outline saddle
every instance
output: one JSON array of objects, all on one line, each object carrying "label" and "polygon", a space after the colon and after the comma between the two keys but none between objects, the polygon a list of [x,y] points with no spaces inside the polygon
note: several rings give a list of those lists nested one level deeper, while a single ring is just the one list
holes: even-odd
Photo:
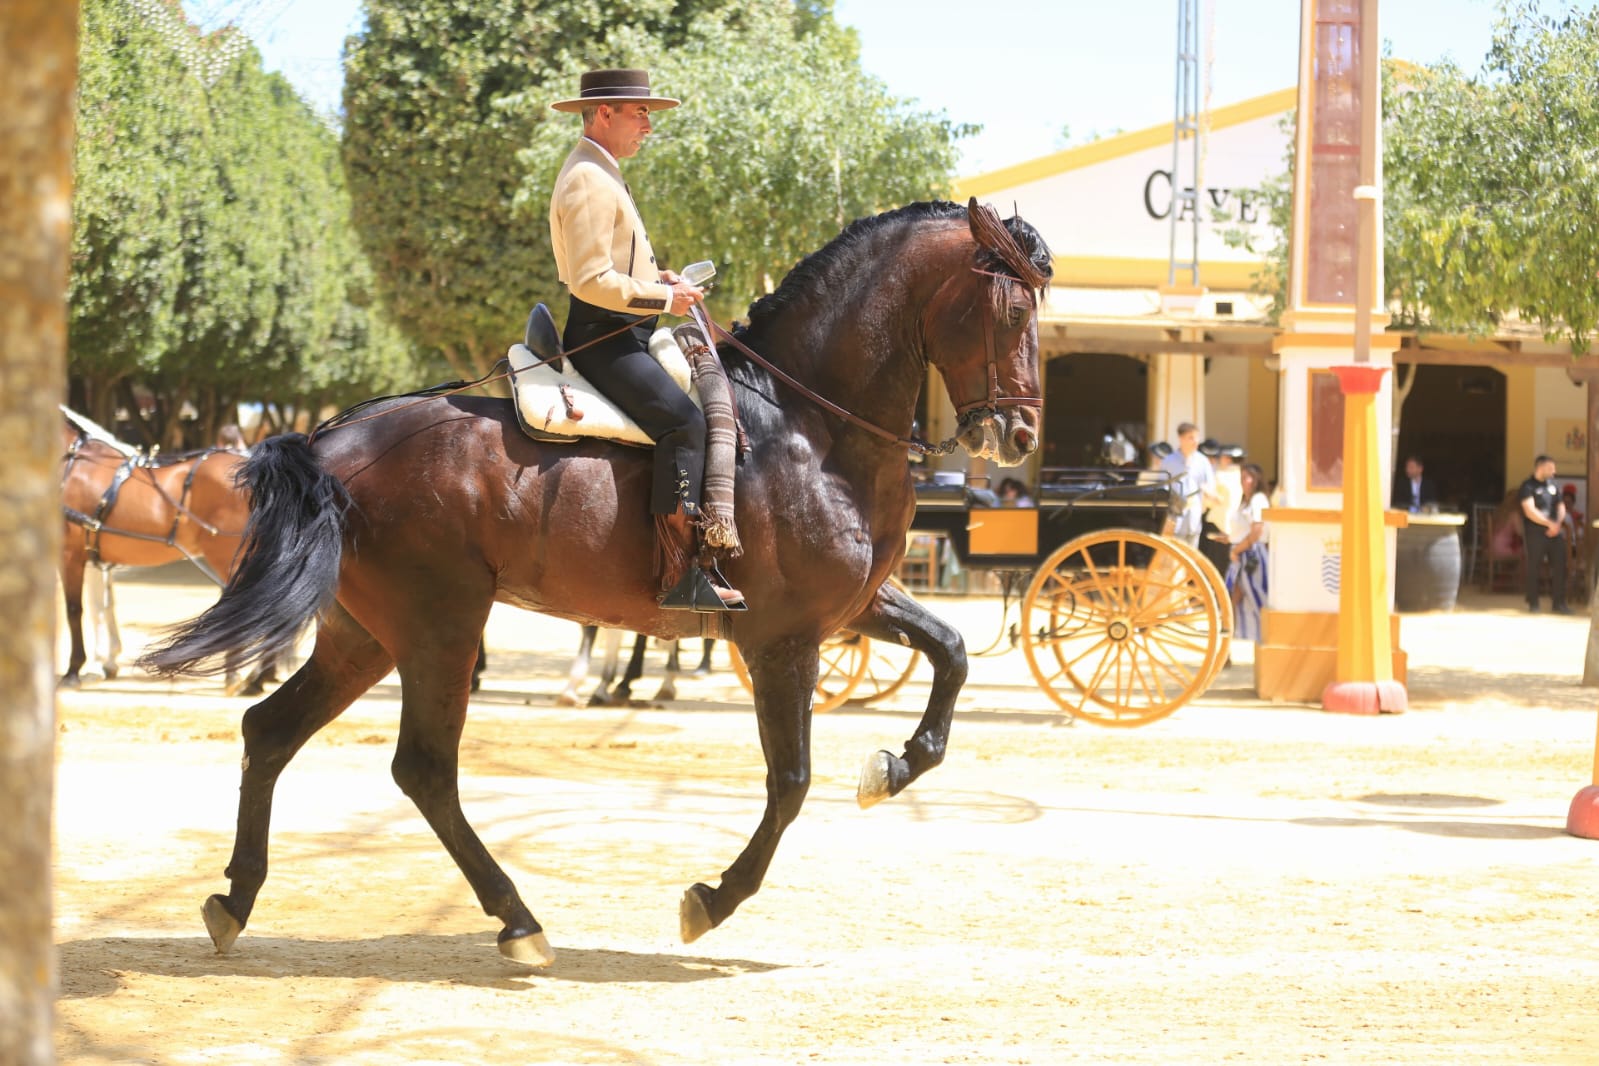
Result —
[{"label": "saddle", "polygon": [[[744,603],[724,604],[710,582],[713,576],[723,589],[730,587],[717,568],[714,555],[718,550],[735,559],[742,552],[733,518],[733,496],[737,433],[730,388],[720,363],[696,326],[684,325],[674,330],[662,326],[651,337],[648,350],[671,378],[707,416],[707,445],[700,519],[696,528],[702,551],[683,541],[679,532],[657,515],[657,552],[663,584],[662,608],[707,612],[748,609]],[[516,413],[524,432],[541,441],[572,443],[587,436],[650,449],[654,443],[644,430],[581,375],[563,356],[560,336],[547,306],[539,303],[529,315],[523,343],[512,346],[507,356]]]},{"label": "saddle", "polygon": [[[587,436],[648,448],[654,444],[642,428],[599,391],[562,354],[561,341],[549,309],[541,303],[530,312],[523,343],[511,346],[507,356],[517,416],[524,431],[538,440],[571,442]],[[650,337],[649,352],[698,407],[704,408],[688,360],[668,327],[660,328]]]}]

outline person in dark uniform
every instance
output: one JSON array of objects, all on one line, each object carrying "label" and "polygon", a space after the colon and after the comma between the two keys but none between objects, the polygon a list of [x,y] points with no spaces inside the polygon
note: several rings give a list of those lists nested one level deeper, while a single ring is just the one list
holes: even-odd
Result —
[{"label": "person in dark uniform", "polygon": [[[641,218],[619,168],[619,160],[635,155],[652,129],[651,113],[678,106],[677,100],[652,94],[646,70],[604,69],[582,74],[579,97],[552,103],[554,110],[582,114],[583,134],[559,171],[550,202],[549,223],[559,279],[570,289],[570,307],[561,343],[578,371],[638,424],[655,444],[649,511],[657,517],[658,535],[691,539],[687,525],[699,513],[706,441],[704,415],[649,354],[647,345],[661,311],[684,316],[705,297],[702,289],[658,267]],[[744,598],[734,589],[718,587],[715,595],[725,604],[736,605]],[[698,580],[697,567],[689,566],[690,577]]]},{"label": "person in dark uniform", "polygon": [[1558,614],[1570,613],[1565,601],[1567,543],[1565,537],[1565,505],[1559,488],[1553,480],[1556,470],[1556,462],[1546,454],[1535,458],[1533,475],[1521,484],[1518,496],[1523,515],[1523,536],[1525,567],[1525,595],[1529,610],[1535,612],[1539,609],[1540,562],[1545,556],[1549,559],[1552,611]]}]

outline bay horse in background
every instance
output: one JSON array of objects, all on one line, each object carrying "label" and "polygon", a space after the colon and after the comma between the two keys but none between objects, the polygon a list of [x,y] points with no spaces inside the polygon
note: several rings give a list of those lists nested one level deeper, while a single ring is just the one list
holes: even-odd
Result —
[{"label": "bay horse in background", "polygon": [[[64,408],[61,500],[64,518],[61,572],[72,651],[61,685],[77,687],[87,656],[83,632],[83,599],[86,569],[92,564],[103,570],[104,586],[97,598],[109,636],[115,632],[111,568],[157,566],[187,558],[221,586],[231,572],[249,517],[248,501],[233,479],[244,459],[239,453],[216,448],[170,456],[149,457],[92,428],[94,424]],[[120,640],[113,638],[101,657],[107,678],[116,677]],[[256,695],[269,664],[246,681]]]},{"label": "bay horse in background", "polygon": [[[247,922],[266,877],[271,797],[280,773],[303,744],[396,666],[403,687],[393,778],[421,811],[500,930],[500,953],[535,967],[554,960],[542,927],[468,823],[458,800],[458,751],[479,635],[495,600],[584,623],[623,628],[668,639],[702,635],[700,615],[659,609],[648,504],[650,452],[596,440],[561,445],[529,438],[506,400],[481,396],[425,394],[379,401],[303,434],[274,437],[256,447],[244,471],[253,506],[241,564],[218,602],[145,655],[146,667],[167,674],[215,671],[215,656],[236,648],[260,655],[286,646],[314,619],[315,649],[297,672],[243,716],[244,757],[229,892],[208,898],[202,914],[217,950],[227,952]],[[925,202],[854,222],[749,309],[749,322],[722,351],[750,449],[736,469],[736,517],[745,553],[723,567],[751,608],[719,622],[747,663],[766,768],[766,806],[752,837],[715,886],[693,883],[679,902],[680,936],[689,943],[729,917],[762,884],[782,833],[799,812],[810,785],[811,710],[822,640],[841,629],[913,647],[929,659],[934,675],[927,707],[901,756],[878,750],[867,758],[856,794],[862,808],[894,795],[942,760],[967,665],[961,635],[887,580],[902,556],[915,502],[907,452],[916,403],[930,365],[938,371],[959,415],[952,447],[1015,466],[1037,447],[1040,411],[1036,303],[1051,273],[1049,248],[1025,220],[1000,218],[974,200],[967,206]]]}]

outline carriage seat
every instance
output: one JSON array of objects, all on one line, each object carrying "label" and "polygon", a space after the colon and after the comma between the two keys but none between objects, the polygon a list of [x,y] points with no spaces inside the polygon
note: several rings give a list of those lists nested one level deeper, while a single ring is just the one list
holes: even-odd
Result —
[{"label": "carriage seat", "polygon": [[[545,362],[560,355],[560,340],[548,311],[541,303],[529,317],[525,343],[513,345],[507,354],[516,412],[524,431],[537,439],[574,441],[588,436],[648,447],[654,444],[642,428],[588,382],[569,360]],[[654,332],[648,350],[697,406],[703,406],[693,381],[689,363],[667,326]],[[569,417],[564,389],[582,418]]]}]

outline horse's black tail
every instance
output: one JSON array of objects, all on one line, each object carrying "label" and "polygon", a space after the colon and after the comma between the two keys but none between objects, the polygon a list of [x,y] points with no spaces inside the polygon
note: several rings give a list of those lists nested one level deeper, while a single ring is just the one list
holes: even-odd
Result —
[{"label": "horse's black tail", "polygon": [[306,625],[331,602],[337,585],[349,497],[341,481],[321,468],[303,433],[267,438],[254,448],[239,475],[239,485],[249,493],[252,508],[236,567],[219,600],[199,616],[177,627],[141,657],[138,664],[157,675],[217,674],[226,667],[220,656],[235,652],[234,663],[242,668],[291,649]]}]

